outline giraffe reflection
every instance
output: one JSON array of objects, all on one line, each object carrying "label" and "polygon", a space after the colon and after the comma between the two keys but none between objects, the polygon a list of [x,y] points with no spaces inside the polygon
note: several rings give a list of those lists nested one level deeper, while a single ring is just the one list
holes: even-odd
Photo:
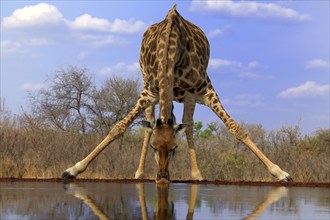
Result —
[{"label": "giraffe reflection", "polygon": [[[169,200],[170,184],[155,184],[156,189],[157,203],[153,210],[154,210],[152,219],[159,220],[167,220],[176,219],[175,207],[173,202]],[[104,204],[97,203],[96,200],[92,199],[87,189],[76,183],[65,184],[65,189],[68,194],[72,195],[83,202],[99,219],[111,219],[108,215],[112,216],[111,213],[105,213],[102,207]],[[284,187],[278,187],[269,191],[265,199],[256,206],[251,213],[246,217],[242,219],[246,220],[250,220],[255,219],[260,216],[263,212],[273,204],[277,202],[288,194],[288,189]],[[136,186],[137,194],[138,194],[141,211],[141,218],[144,220],[150,219],[148,215],[148,206],[146,200],[145,187],[145,183],[137,183]],[[187,220],[191,220],[193,219],[195,207],[199,190],[199,184],[192,184],[190,188],[189,204],[186,217]],[[126,209],[130,211],[130,208]],[[183,210],[177,210],[181,212]]]},{"label": "giraffe reflection", "polygon": [[73,183],[68,183],[70,184],[65,184],[65,190],[70,194],[79,199],[92,210],[95,215],[100,219],[105,220],[109,220],[110,218],[105,214],[100,206],[88,195],[88,191],[83,187],[79,186],[79,184]]},{"label": "giraffe reflection", "polygon": [[[157,196],[157,207],[155,207],[155,211],[154,214],[153,219],[158,220],[168,220],[175,219],[174,210],[174,204],[173,202],[169,202],[169,184],[156,184]],[[190,194],[188,211],[186,219],[188,220],[193,219],[193,216],[196,202],[198,189],[198,185],[192,183],[191,187]],[[136,185],[138,191],[140,204],[141,204],[142,219],[144,220],[148,219],[147,210],[147,208],[145,196],[144,184],[141,183]]]},{"label": "giraffe reflection", "polygon": [[170,202],[168,197],[169,193],[169,184],[158,184],[156,185],[157,189],[157,206],[154,213],[154,219],[157,220],[169,219],[168,220],[174,219],[174,205],[172,201]]},{"label": "giraffe reflection", "polygon": [[253,211],[250,215],[244,218],[244,220],[252,220],[256,218],[265,211],[265,209],[271,205],[272,204],[278,201],[282,198],[288,195],[288,189],[284,187],[277,187],[279,188],[275,188],[269,192],[267,196]]}]

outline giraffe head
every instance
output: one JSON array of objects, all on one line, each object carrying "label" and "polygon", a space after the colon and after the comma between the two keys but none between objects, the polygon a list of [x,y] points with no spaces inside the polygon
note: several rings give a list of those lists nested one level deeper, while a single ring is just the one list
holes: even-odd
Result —
[{"label": "giraffe head", "polygon": [[158,164],[158,170],[156,178],[156,183],[169,183],[169,175],[168,166],[170,161],[174,154],[175,149],[177,148],[176,139],[176,134],[179,132],[185,130],[186,124],[175,125],[172,119],[170,119],[164,123],[161,119],[157,119],[155,126],[151,122],[143,121],[143,125],[148,128],[153,130],[153,137],[149,146],[154,149],[156,163]]}]

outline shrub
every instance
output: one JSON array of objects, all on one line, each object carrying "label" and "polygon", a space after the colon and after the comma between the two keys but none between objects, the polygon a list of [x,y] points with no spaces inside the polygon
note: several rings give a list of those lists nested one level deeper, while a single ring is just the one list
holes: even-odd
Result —
[{"label": "shrub", "polygon": [[[76,130],[70,130],[64,131],[42,124],[38,127],[33,122],[33,116],[24,115],[20,117],[7,117],[6,120],[1,120],[0,139],[0,177],[24,177],[47,178],[59,177],[64,170],[86,156],[103,138],[95,132],[88,132],[84,134]],[[251,138],[270,159],[292,175],[295,181],[330,182],[330,175],[329,171],[330,163],[329,157],[330,153],[330,129],[319,130],[313,135],[302,135],[299,126],[285,127],[268,132],[259,125],[243,124],[242,125]],[[223,125],[214,123],[203,129],[199,127],[199,135],[196,134],[195,143],[198,163],[204,179],[235,180],[261,180],[270,181],[275,180],[268,173],[261,162],[241,143],[234,138]],[[139,129],[126,132],[123,137],[115,141],[94,160],[80,178],[133,178],[138,164],[144,135],[143,129]],[[171,179],[190,179],[190,163],[187,144],[185,138],[178,137],[178,148],[170,166]],[[156,164],[153,157],[153,152],[149,150],[146,160],[145,178],[154,178],[156,171]]]}]

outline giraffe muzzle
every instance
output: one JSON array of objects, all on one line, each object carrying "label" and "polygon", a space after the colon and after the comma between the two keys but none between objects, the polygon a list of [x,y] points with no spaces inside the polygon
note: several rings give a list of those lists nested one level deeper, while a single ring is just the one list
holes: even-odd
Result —
[{"label": "giraffe muzzle", "polygon": [[166,172],[158,172],[157,174],[156,183],[168,183],[169,181],[169,173],[165,171]]}]

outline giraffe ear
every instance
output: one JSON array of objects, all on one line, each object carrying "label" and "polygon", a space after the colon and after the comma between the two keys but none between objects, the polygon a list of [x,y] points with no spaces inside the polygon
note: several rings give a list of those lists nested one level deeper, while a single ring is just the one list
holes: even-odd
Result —
[{"label": "giraffe ear", "polygon": [[184,123],[177,125],[174,126],[175,132],[176,133],[180,132],[180,133],[185,131],[185,130],[187,126],[187,124],[182,124]]},{"label": "giraffe ear", "polygon": [[145,120],[144,119],[141,123],[143,127],[144,127],[151,130],[153,129],[153,123]]}]

